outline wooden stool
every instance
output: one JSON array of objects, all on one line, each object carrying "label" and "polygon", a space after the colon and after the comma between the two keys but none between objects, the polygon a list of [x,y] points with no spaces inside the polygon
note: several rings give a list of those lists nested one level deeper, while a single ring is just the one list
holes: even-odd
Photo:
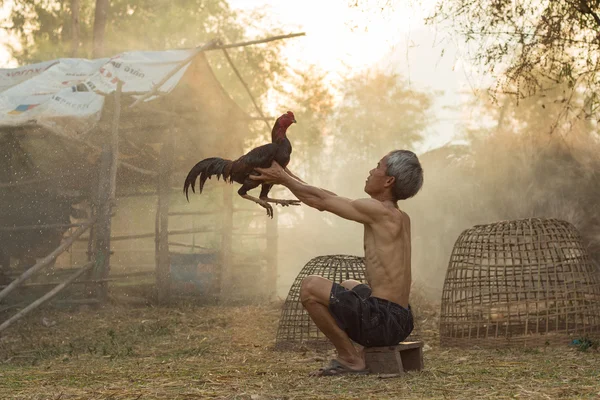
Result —
[{"label": "wooden stool", "polygon": [[379,374],[394,374],[401,375],[406,371],[414,370],[418,371],[422,370],[424,366],[423,361],[423,342],[418,341],[414,342],[403,342],[396,346],[376,347],[364,348],[366,365],[370,373]]}]

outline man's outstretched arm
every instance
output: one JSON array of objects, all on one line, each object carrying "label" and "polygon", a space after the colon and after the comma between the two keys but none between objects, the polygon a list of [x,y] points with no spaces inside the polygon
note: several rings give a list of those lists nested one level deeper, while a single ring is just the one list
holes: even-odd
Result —
[{"label": "man's outstretched arm", "polygon": [[250,176],[252,179],[286,186],[301,202],[320,211],[327,211],[335,214],[343,218],[366,224],[370,224],[374,222],[385,214],[386,210],[379,201],[371,199],[363,199],[353,200],[339,196],[329,191],[312,186],[295,179],[284,171],[275,161],[272,166],[266,169],[255,168],[262,175],[258,176]]}]

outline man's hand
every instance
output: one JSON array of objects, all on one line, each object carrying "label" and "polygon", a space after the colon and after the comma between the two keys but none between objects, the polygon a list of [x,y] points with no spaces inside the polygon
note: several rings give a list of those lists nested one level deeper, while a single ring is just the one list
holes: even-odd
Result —
[{"label": "man's hand", "polygon": [[273,161],[270,168],[255,168],[255,170],[261,174],[259,175],[248,175],[251,179],[267,183],[278,184],[282,183],[286,175],[286,173],[282,167],[275,161]]}]

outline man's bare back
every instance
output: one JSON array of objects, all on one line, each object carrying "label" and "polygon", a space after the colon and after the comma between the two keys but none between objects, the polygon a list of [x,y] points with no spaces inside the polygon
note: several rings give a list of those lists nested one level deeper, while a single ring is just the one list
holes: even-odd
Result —
[{"label": "man's bare back", "polygon": [[410,219],[407,214],[393,207],[389,207],[389,219],[372,224],[364,226],[364,241],[366,276],[368,282],[372,290],[372,296],[382,298],[398,304],[405,308],[408,308],[411,280],[411,251],[410,228]]}]

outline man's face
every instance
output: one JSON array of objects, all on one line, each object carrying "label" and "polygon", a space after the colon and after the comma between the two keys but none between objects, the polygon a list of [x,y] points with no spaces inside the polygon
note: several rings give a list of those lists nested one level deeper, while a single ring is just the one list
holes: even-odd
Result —
[{"label": "man's face", "polygon": [[369,171],[369,175],[365,183],[365,188],[364,190],[367,194],[372,195],[382,192],[385,188],[387,183],[391,177],[387,176],[386,172],[387,168],[387,155],[380,160],[375,168]]}]

